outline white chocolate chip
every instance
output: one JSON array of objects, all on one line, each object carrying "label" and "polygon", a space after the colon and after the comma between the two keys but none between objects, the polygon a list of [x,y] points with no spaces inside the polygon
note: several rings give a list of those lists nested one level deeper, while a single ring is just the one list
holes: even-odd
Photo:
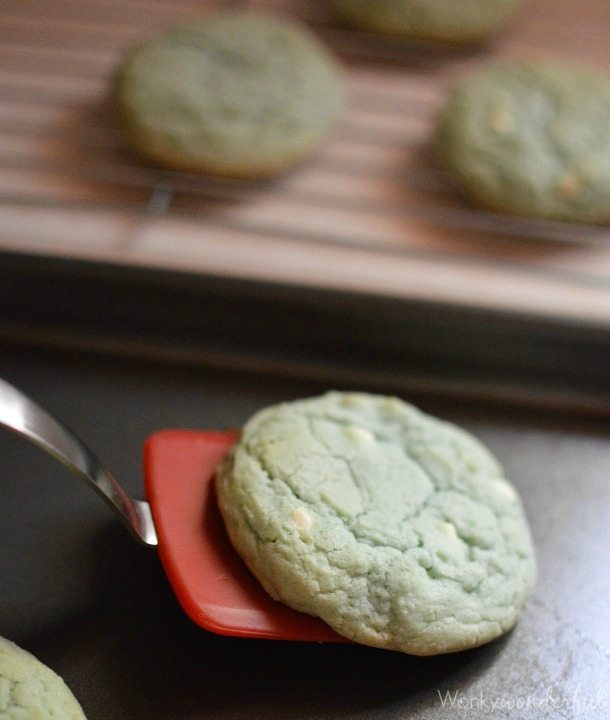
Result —
[{"label": "white chocolate chip", "polygon": [[514,130],[515,126],[515,117],[513,113],[506,108],[499,108],[491,115],[490,122],[492,129],[499,134],[506,134]]},{"label": "white chocolate chip", "polygon": [[389,413],[394,414],[404,414],[404,405],[402,401],[395,397],[388,397],[383,399],[383,406]]},{"label": "white chocolate chip", "polygon": [[439,528],[442,533],[448,537],[457,538],[458,536],[456,528],[454,524],[449,522],[442,522],[439,524]]},{"label": "white chocolate chip", "polygon": [[350,408],[358,408],[361,404],[361,400],[358,394],[354,393],[350,393],[344,395],[341,400],[341,404],[345,407]]},{"label": "white chocolate chip", "polygon": [[313,523],[312,517],[301,507],[297,507],[292,510],[292,517],[297,527],[301,530],[308,530],[312,527]]},{"label": "white chocolate chip", "polygon": [[374,442],[375,436],[369,430],[355,425],[351,425],[345,428],[345,434],[346,436],[360,444],[369,444]]},{"label": "white chocolate chip", "polygon": [[513,487],[506,482],[502,480],[494,480],[494,486],[497,491],[505,497],[513,500],[517,498],[517,494]]},{"label": "white chocolate chip", "polygon": [[563,176],[556,186],[557,191],[561,196],[566,198],[573,197],[579,193],[582,187],[582,181],[575,171],[569,170]]}]

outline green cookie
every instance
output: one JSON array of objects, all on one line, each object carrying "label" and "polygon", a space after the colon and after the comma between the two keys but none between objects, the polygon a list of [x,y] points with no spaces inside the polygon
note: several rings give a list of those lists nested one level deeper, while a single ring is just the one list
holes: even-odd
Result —
[{"label": "green cookie", "polygon": [[81,707],[61,678],[32,655],[6,639],[0,637],[0,720],[86,720]]},{"label": "green cookie", "polygon": [[344,100],[338,63],[321,42],[304,26],[288,19],[248,12],[227,12],[212,15],[201,21],[175,28],[138,46],[127,55],[117,75],[115,97],[117,113],[127,141],[143,157],[171,168],[229,176],[257,178],[273,175],[293,165],[315,148],[339,115]]},{"label": "green cookie", "polygon": [[541,218],[598,223],[610,220],[610,81],[601,74],[587,69],[546,62],[527,62],[507,61],[487,67],[463,81],[451,94],[438,119],[436,146],[439,156],[465,196],[478,205],[500,212]]},{"label": "green cookie", "polygon": [[361,29],[417,39],[457,43],[472,43],[484,39],[509,22],[525,0],[332,0],[338,15],[347,22]]},{"label": "green cookie", "polygon": [[529,530],[520,499],[489,452],[472,436],[452,425],[430,417],[396,398],[334,392],[318,397],[264,409],[245,425],[241,438],[217,472],[217,498],[232,543],[269,594],[296,609],[322,618],[341,635],[365,644],[423,656],[475,647],[495,638],[513,627],[535,578],[535,561]]}]

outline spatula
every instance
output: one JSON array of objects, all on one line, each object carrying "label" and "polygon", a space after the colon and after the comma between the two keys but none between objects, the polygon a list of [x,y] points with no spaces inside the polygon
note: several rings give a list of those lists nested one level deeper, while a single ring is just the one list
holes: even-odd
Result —
[{"label": "spatula", "polygon": [[289,640],[347,642],[322,621],[291,609],[268,596],[230,545],[215,500],[213,482],[215,467],[238,437],[238,432],[214,432],[191,430],[162,430],[149,437],[144,446],[144,484],[147,501],[133,499],[105,468],[79,437],[60,421],[4,380],[0,380],[0,424],[31,441],[63,464],[100,495],[118,515],[137,540],[148,546],[157,547],[161,561],[178,600],[189,617],[200,626],[214,633],[242,637]]}]

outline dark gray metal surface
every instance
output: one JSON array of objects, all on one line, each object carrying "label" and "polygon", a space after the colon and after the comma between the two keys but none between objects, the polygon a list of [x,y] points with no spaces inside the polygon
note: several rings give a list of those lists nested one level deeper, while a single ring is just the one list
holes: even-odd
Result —
[{"label": "dark gray metal surface", "polygon": [[[538,551],[540,575],[536,590],[516,630],[500,641],[474,651],[435,658],[415,658],[353,645],[313,645],[229,639],[213,636],[193,625],[182,613],[172,595],[154,552],[137,544],[95,495],[36,449],[4,431],[0,436],[0,634],[20,643],[63,676],[81,702],[89,720],[197,720],[205,718],[264,718],[405,720],[409,718],[498,717],[607,719],[610,715],[610,570],[608,561],[610,505],[610,450],[607,425],[601,421],[540,412],[514,412],[481,405],[416,398],[422,408],[459,423],[477,434],[495,451],[524,498]],[[140,452],[146,435],[163,427],[219,428],[240,425],[256,408],[280,400],[314,394],[327,389],[309,382],[140,362],[5,347],[0,358],[0,375],[27,392],[81,435],[132,494],[141,495]]]},{"label": "dark gray metal surface", "polygon": [[571,321],[383,296],[239,280],[184,272],[175,272],[12,253],[0,253],[0,338],[75,349],[92,348],[111,353],[235,367],[265,368],[291,377],[305,375],[354,383],[435,393],[443,397],[494,398],[506,403],[568,408],[610,416],[610,326],[602,323],[580,324]]}]

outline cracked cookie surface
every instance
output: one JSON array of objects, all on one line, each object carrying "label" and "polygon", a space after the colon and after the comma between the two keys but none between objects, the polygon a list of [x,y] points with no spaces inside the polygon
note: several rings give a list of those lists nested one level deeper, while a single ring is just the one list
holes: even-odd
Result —
[{"label": "cracked cookie surface", "polygon": [[86,720],[80,705],[62,679],[49,668],[32,655],[10,641],[0,637],[0,720]]},{"label": "cracked cookie surface", "polygon": [[435,419],[396,398],[333,391],[321,397],[282,404],[261,411],[244,426],[242,436],[216,474],[218,502],[232,543],[264,587],[275,598],[296,609],[322,618],[338,633],[360,643],[422,655],[456,651],[486,643],[513,627],[535,576],[534,552],[521,501],[492,455],[471,435],[448,423]]}]

